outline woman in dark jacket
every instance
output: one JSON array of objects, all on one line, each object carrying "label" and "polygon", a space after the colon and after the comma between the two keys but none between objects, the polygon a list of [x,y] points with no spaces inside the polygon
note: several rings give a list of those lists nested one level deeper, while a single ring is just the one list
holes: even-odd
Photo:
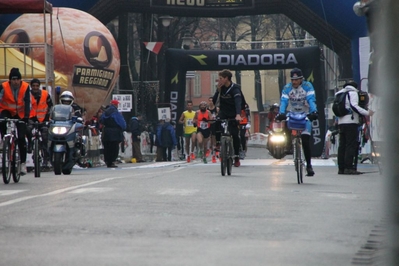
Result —
[{"label": "woman in dark jacket", "polygon": [[126,123],[122,115],[118,111],[117,106],[118,108],[119,101],[115,100],[112,100],[110,105],[100,117],[100,123],[104,125],[102,132],[103,135],[102,140],[104,148],[104,159],[106,164],[108,168],[115,168],[117,167],[114,163],[118,156],[119,152],[119,143],[124,141],[123,132],[126,128]]}]

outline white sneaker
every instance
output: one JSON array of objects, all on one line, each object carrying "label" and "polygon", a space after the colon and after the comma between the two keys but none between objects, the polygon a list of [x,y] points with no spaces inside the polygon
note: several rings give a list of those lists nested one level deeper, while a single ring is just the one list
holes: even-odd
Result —
[{"label": "white sneaker", "polygon": [[27,172],[26,163],[21,163],[20,168],[21,166],[20,173],[21,175],[25,175]]}]

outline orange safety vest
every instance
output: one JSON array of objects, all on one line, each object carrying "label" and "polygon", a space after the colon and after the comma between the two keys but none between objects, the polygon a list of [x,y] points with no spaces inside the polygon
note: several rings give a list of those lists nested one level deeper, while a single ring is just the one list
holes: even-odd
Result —
[{"label": "orange safety vest", "polygon": [[246,113],[246,111],[245,110],[241,110],[241,115],[240,113],[242,120],[240,122],[241,125],[244,125],[248,123],[248,119]]},{"label": "orange safety vest", "polygon": [[205,113],[203,113],[199,110],[198,109],[198,114],[197,119],[198,123],[197,127],[203,130],[209,128],[211,123],[203,121],[202,120],[204,117],[208,122],[209,118],[209,113],[207,109]]},{"label": "orange safety vest", "polygon": [[25,105],[24,100],[25,94],[28,88],[29,88],[29,84],[26,82],[22,81],[21,88],[20,86],[17,102],[16,101],[12,92],[12,90],[9,82],[7,81],[2,83],[3,91],[3,96],[0,103],[0,113],[5,110],[6,110],[10,112],[12,117],[15,117],[17,114],[20,119],[25,118]]},{"label": "orange safety vest", "polygon": [[31,95],[31,100],[32,108],[30,112],[30,118],[35,117],[37,118],[39,122],[43,122],[46,116],[48,109],[47,100],[48,96],[48,92],[45,90],[41,90],[41,96],[39,100],[39,102],[38,103],[33,95]]}]

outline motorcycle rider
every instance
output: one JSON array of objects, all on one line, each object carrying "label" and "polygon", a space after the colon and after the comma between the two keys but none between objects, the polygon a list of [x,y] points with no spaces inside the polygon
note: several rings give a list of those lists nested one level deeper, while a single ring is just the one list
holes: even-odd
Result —
[{"label": "motorcycle rider", "polygon": [[[79,118],[83,118],[82,119],[81,121],[78,120],[79,122],[83,124],[83,121],[84,109],[74,102],[75,101],[75,97],[73,96],[72,92],[68,91],[64,91],[60,96],[59,100],[60,104],[67,105],[71,106],[73,110],[73,114],[72,115]],[[80,153],[83,155],[81,156],[85,156],[86,152],[85,146],[81,144]],[[82,137],[84,136],[79,136]]]},{"label": "motorcycle rider", "polygon": [[310,140],[311,128],[311,121],[317,120],[318,116],[315,93],[313,86],[310,82],[304,80],[302,72],[300,68],[295,68],[290,71],[291,82],[285,85],[282,91],[279,114],[276,118],[276,120],[285,120],[286,118],[285,113],[289,103],[291,108],[290,112],[309,112],[308,116],[309,120],[307,122],[305,131],[303,131],[301,137],[303,145],[303,149],[306,161],[307,166],[306,167],[307,175],[312,176],[315,174],[311,164],[311,144]]},{"label": "motorcycle rider", "polygon": [[75,103],[75,98],[72,93],[73,92],[68,91],[64,91],[60,96],[59,100],[60,104],[68,105],[72,106],[72,107],[74,111],[74,116],[80,117],[84,118],[83,117],[85,110]]},{"label": "motorcycle rider", "polygon": [[51,97],[47,91],[40,89],[40,80],[36,79],[32,79],[30,83],[31,89],[31,102],[32,106],[30,114],[30,121],[28,133],[30,136],[28,137],[29,143],[28,149],[30,153],[32,149],[31,137],[32,137],[31,131],[32,133],[32,122],[39,121],[39,129],[41,133],[42,140],[41,145],[43,145],[43,149],[45,152],[43,160],[43,165],[47,165],[48,157],[47,151],[48,133],[48,125],[43,122],[49,121],[50,111],[53,105]]}]

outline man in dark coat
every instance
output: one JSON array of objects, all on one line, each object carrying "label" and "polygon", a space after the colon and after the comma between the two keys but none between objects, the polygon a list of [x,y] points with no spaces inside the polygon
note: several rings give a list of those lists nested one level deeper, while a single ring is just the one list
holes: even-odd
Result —
[{"label": "man in dark coat", "polygon": [[130,129],[132,136],[132,144],[133,154],[133,158],[135,158],[137,163],[144,162],[145,162],[142,157],[140,142],[141,142],[141,136],[142,130],[141,121],[142,117],[139,113],[136,117],[132,117],[130,123]]},{"label": "man in dark coat", "polygon": [[159,141],[160,146],[163,148],[163,161],[171,161],[172,158],[171,153],[172,155],[172,150],[176,147],[177,143],[174,126],[170,123],[170,119],[166,119],[164,124],[162,125],[163,126],[158,128],[157,133],[157,138]]},{"label": "man in dark coat", "polygon": [[118,111],[117,106],[118,108],[119,101],[113,99],[108,107],[100,117],[100,123],[104,125],[102,132],[103,136],[102,140],[104,148],[104,159],[106,164],[108,168],[115,168],[117,167],[114,163],[118,156],[119,152],[119,143],[123,141],[123,132],[126,128],[126,123],[122,115]]}]

